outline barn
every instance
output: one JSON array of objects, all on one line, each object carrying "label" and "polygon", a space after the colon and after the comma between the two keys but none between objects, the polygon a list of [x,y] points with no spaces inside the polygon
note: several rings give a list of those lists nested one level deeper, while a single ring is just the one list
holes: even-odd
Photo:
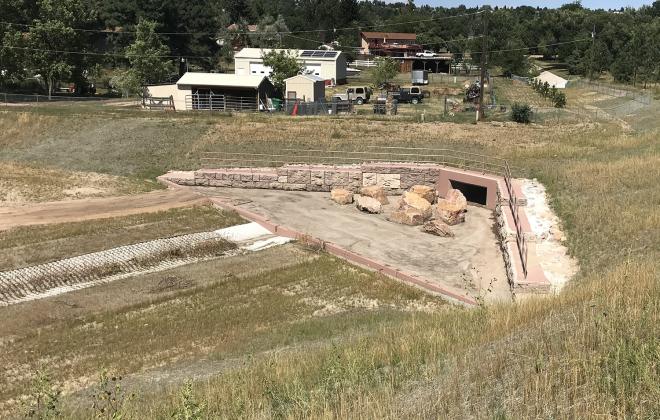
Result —
[{"label": "barn", "polygon": [[274,49],[244,48],[234,55],[236,75],[260,75],[269,76],[272,71],[270,67],[264,65],[263,60],[263,55],[273,51],[284,51],[296,57],[299,62],[305,69],[305,73],[311,74],[319,77],[325,80],[332,81],[337,84],[341,84],[346,82],[346,69],[347,65],[345,56],[341,51],[329,50],[314,50]]},{"label": "barn", "polygon": [[324,79],[314,75],[303,74],[301,75],[294,76],[285,80],[286,86],[286,99],[289,100],[298,99],[307,102],[319,102],[325,100],[325,86]]},{"label": "barn", "polygon": [[200,109],[219,110],[233,110],[242,111],[259,110],[267,103],[267,99],[273,95],[274,87],[267,77],[262,75],[249,75],[241,76],[233,74],[204,73],[186,72],[176,84],[179,95],[179,105],[183,101],[183,109],[190,110]]},{"label": "barn", "polygon": [[554,87],[558,89],[563,89],[567,87],[568,82],[569,81],[555,74],[548,71],[545,71],[535,78],[539,82],[543,83],[547,82],[550,87]]}]

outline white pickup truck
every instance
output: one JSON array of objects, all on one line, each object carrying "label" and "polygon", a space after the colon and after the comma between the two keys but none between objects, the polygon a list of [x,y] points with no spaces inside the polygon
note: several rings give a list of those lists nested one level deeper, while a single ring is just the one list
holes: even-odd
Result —
[{"label": "white pickup truck", "polygon": [[430,50],[423,50],[425,51],[416,53],[416,56],[419,57],[431,58],[437,56],[435,55],[437,54]]}]

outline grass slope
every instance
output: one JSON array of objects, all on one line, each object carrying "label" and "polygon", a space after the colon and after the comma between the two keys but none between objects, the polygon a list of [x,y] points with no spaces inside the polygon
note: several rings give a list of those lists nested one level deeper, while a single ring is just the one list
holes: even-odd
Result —
[{"label": "grass slope", "polygon": [[[267,119],[256,116],[214,120],[200,118],[161,120],[163,132],[175,123],[179,130],[200,133],[183,146],[169,141],[133,145],[143,157],[156,147],[162,160],[141,162],[123,149],[114,151],[127,159],[114,163],[118,174],[148,173],[159,166],[176,168],[192,165],[200,152],[220,144],[268,152],[284,145],[305,145],[360,148],[373,144],[466,148],[506,157],[523,173],[544,182],[568,236],[570,252],[580,260],[581,273],[559,297],[473,311],[404,312],[392,317],[369,311],[372,321],[350,320],[353,315],[339,314],[325,319],[315,337],[322,345],[271,352],[259,358],[243,357],[231,370],[196,384],[195,393],[211,417],[378,417],[389,418],[416,417],[578,418],[611,417],[655,418],[660,412],[660,318],[660,262],[660,154],[657,130],[639,134],[622,131],[620,125],[603,123],[541,127],[496,127],[489,125],[422,124],[350,119]],[[88,350],[85,357],[75,358],[76,351],[62,342],[56,349],[72,356],[55,366],[55,374],[67,378],[101,368],[102,360],[127,353],[135,337],[151,337],[133,324],[125,332],[131,341],[112,334],[108,340],[98,336],[86,343],[86,337],[72,335],[74,344]],[[305,263],[302,272],[270,273],[228,296],[263,293],[261,287],[301,279],[319,279],[334,291],[319,289],[309,297],[342,296],[361,283],[341,265],[324,256],[324,263]],[[144,396],[127,409],[129,418],[156,418],[168,415],[179,403],[177,389],[168,389]],[[26,379],[39,360],[49,360],[45,341],[67,336],[72,329],[55,327],[52,335],[29,335],[5,357],[13,358],[25,348],[42,349],[23,360],[19,373]],[[12,146],[2,153],[14,159],[45,159],[42,143],[59,142],[71,154],[76,149],[66,141],[38,136],[21,139],[23,146]],[[277,305],[287,312],[287,298],[271,295],[243,302],[249,318],[283,319]],[[181,337],[230,346],[244,341],[200,323],[183,330]],[[166,332],[167,339],[149,338],[148,357],[191,348]],[[191,358],[232,357],[242,352],[203,351],[204,346],[190,350]],[[248,342],[273,326],[267,322],[255,321]],[[105,314],[108,326],[127,318],[125,311]],[[298,331],[282,323],[281,337],[295,337]],[[196,314],[196,305],[180,305],[173,299],[174,307]],[[87,418],[89,413],[68,411],[73,418]],[[361,334],[340,333],[367,325]],[[96,151],[90,146],[89,152],[99,157],[105,146]],[[275,348],[284,349],[286,341],[274,342]],[[333,329],[347,320],[352,327]],[[138,304],[136,312],[152,310]],[[391,282],[374,283],[376,290]],[[196,303],[204,294],[190,296]],[[100,124],[91,117],[85,124]],[[68,157],[56,164],[68,165]],[[311,313],[322,307],[311,305]]]}]

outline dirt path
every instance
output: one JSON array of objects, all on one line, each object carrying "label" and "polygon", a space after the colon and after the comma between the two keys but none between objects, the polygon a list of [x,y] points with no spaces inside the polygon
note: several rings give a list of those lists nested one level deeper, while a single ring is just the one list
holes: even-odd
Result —
[{"label": "dirt path", "polygon": [[209,201],[191,191],[182,189],[167,189],[141,194],[127,196],[103,198],[92,198],[77,200],[0,207],[0,231],[20,226],[72,222],[153,212],[205,203]]}]

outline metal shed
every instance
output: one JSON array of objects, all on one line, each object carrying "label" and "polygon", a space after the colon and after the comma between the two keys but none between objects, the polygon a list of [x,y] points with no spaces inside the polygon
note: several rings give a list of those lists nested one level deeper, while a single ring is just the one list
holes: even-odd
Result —
[{"label": "metal shed", "polygon": [[285,80],[286,86],[286,99],[289,100],[299,99],[305,102],[319,102],[325,100],[325,82],[323,78],[313,75],[304,74],[294,76]]},{"label": "metal shed", "polygon": [[184,100],[175,108],[190,110],[247,111],[256,111],[265,108],[268,98],[274,94],[274,87],[267,77],[260,75],[245,75],[186,72],[177,83],[178,101]]}]

